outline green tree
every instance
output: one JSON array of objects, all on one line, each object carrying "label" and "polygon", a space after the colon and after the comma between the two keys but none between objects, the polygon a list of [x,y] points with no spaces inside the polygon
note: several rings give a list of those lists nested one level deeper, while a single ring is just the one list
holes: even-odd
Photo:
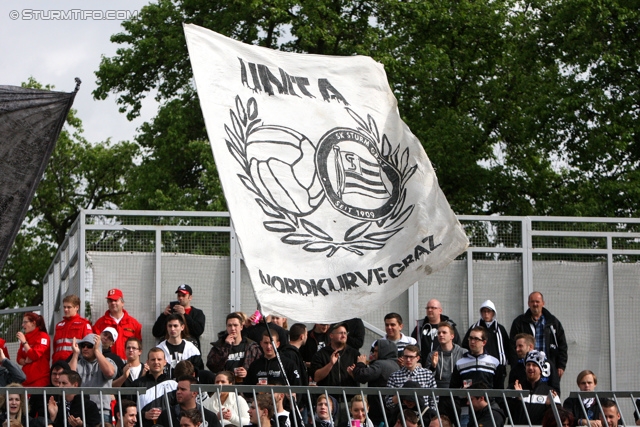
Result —
[{"label": "green tree", "polygon": [[[0,272],[0,291],[4,296],[0,304],[1,308],[37,304],[42,301],[42,280],[59,245],[63,242],[67,232],[78,216],[80,209],[106,209],[118,206],[127,194],[127,180],[135,165],[133,161],[138,154],[137,145],[128,142],[112,143],[108,141],[96,144],[89,143],[82,135],[82,123],[72,108],[68,115],[65,126],[61,132],[50,160],[4,268]],[[44,87],[31,77],[23,87],[52,90],[51,86]]]},{"label": "green tree", "polygon": [[[131,196],[122,207],[133,209],[225,210],[226,206],[209,145],[197,95],[192,83],[192,75],[182,25],[184,21],[207,27],[244,42],[294,51],[310,51],[327,54],[350,54],[354,52],[366,53],[369,42],[361,38],[370,28],[368,22],[371,17],[373,2],[358,1],[328,5],[316,2],[271,1],[257,2],[247,0],[230,2],[213,2],[203,1],[177,2],[163,0],[142,8],[139,19],[122,22],[124,31],[111,37],[112,42],[129,46],[118,49],[116,57],[103,59],[97,73],[98,87],[94,92],[95,98],[104,99],[112,92],[118,94],[117,101],[129,118],[139,116],[141,101],[154,87],[157,91],[156,99],[161,102],[157,116],[149,123],[145,123],[136,139],[145,155],[130,184]],[[285,33],[292,33],[294,37],[284,38]]]},{"label": "green tree", "polygon": [[195,23],[244,42],[290,51],[338,55],[368,54],[384,64],[402,116],[424,146],[435,167],[441,185],[455,212],[470,214],[634,216],[637,212],[638,112],[638,8],[609,0],[525,1],[503,0],[418,2],[333,0],[306,1],[220,2],[162,0],[143,8],[138,19],[123,23],[124,31],[111,37],[113,42],[124,45],[113,58],[104,58],[97,73],[98,86],[93,95],[101,100],[114,92],[123,112],[134,118],[140,112],[140,100],[155,90],[162,107],[153,122],[144,126],[137,140],[146,156],[128,206],[185,209],[218,209],[224,205],[212,160],[206,149],[206,135],[194,88],[181,23]]}]

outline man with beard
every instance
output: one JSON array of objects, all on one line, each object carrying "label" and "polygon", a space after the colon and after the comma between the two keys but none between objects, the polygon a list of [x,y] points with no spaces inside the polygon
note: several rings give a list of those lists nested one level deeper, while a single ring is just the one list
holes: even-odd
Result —
[{"label": "man with beard", "polygon": [[359,352],[351,347],[347,346],[347,341],[348,331],[346,325],[340,323],[333,326],[329,332],[330,344],[319,351],[313,356],[310,367],[309,373],[319,386],[343,386],[356,387],[357,383],[349,373],[348,368],[356,365]]},{"label": "man with beard", "polygon": [[[511,366],[511,370],[509,374],[509,381],[508,388],[513,389],[516,379],[522,384],[526,381],[526,372],[525,363],[527,352],[534,350],[534,337],[529,334],[522,333],[515,336],[515,350],[517,359],[515,364]],[[560,393],[559,379],[557,371],[547,360],[543,368],[541,381],[548,382],[551,387],[559,393]]]},{"label": "man with beard", "polygon": [[[520,383],[517,379],[514,385],[515,390],[528,390],[530,395],[522,399],[524,403],[532,425],[540,425],[549,404],[561,404],[560,400],[556,391],[551,388],[547,382],[541,381],[545,358],[544,353],[534,350],[528,353],[526,359],[526,382]],[[515,424],[529,424],[526,417],[522,403],[515,399],[511,399],[510,405]],[[553,403],[548,399],[549,391],[554,396]]]}]

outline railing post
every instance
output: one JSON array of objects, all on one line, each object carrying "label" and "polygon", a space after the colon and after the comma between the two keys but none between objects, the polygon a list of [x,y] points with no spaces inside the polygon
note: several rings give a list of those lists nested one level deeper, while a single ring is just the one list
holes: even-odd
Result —
[{"label": "railing post", "polygon": [[607,280],[608,296],[609,342],[611,389],[616,390],[617,389],[616,366],[616,330],[615,323],[614,290],[613,265],[613,258],[612,237],[608,235],[606,239],[607,245]]}]

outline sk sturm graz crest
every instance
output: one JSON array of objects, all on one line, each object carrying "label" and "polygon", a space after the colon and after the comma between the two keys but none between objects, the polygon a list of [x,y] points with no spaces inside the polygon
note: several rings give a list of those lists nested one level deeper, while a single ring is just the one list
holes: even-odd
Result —
[{"label": "sk sturm graz crest", "polygon": [[[414,205],[404,206],[406,195],[405,185],[415,172],[417,165],[409,166],[409,148],[401,152],[398,144],[394,149],[386,135],[380,135],[375,120],[369,115],[366,121],[350,108],[345,107],[357,127],[339,127],[328,130],[317,144],[296,130],[283,126],[262,124],[258,116],[258,106],[255,98],[250,98],[245,107],[240,97],[236,97],[236,111],[230,110],[231,125],[225,125],[227,148],[244,171],[238,175],[244,186],[256,196],[255,200],[265,214],[274,220],[263,221],[264,228],[271,232],[285,234],[280,238],[283,243],[300,246],[307,252],[326,252],[329,258],[341,248],[359,255],[382,248],[389,239],[399,232],[413,211]],[[340,236],[331,235],[308,219],[326,198],[336,211],[352,220],[353,224]]]}]

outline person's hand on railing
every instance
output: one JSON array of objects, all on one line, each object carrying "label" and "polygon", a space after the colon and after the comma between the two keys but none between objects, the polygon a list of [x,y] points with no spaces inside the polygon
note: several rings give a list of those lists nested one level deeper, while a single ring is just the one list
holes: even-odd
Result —
[{"label": "person's hand on railing", "polygon": [[[554,390],[552,390],[550,391],[554,398],[554,400],[557,396],[557,392]],[[547,399],[546,404],[547,405],[551,405],[552,401],[552,399]]]}]

